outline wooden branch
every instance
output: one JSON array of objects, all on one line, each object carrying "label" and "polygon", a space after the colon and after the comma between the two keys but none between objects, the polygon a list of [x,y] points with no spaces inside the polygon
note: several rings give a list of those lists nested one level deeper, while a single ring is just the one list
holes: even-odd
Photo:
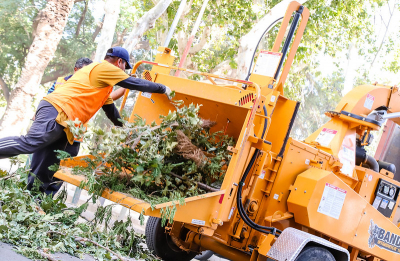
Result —
[{"label": "wooden branch", "polygon": [[144,33],[151,28],[153,28],[155,23],[160,16],[165,12],[170,4],[171,4],[172,0],[160,0],[157,5],[156,5],[151,9],[144,14],[137,22],[135,26],[129,35],[124,43],[123,47],[128,50],[130,54],[140,40]]},{"label": "wooden branch", "polygon": [[59,261],[50,255],[48,254],[47,254],[41,250],[37,250],[38,253],[44,258],[46,258],[50,261]]},{"label": "wooden branch", "polygon": [[7,103],[9,103],[10,97],[10,92],[8,86],[1,76],[0,77],[0,85],[3,92],[3,94]]},{"label": "wooden branch", "polygon": [[[78,236],[73,236],[75,241],[77,241],[81,243],[85,242],[89,242],[97,246],[106,250],[114,255],[120,259],[120,260],[125,261],[125,259],[119,254],[110,249],[109,248],[102,245],[94,241],[87,238],[80,237]],[[64,236],[66,236],[67,235],[61,232],[55,231],[47,231],[48,234],[58,234]]]},{"label": "wooden branch", "polygon": [[100,33],[101,29],[102,29],[105,16],[106,15],[103,15],[102,20],[99,22],[98,22],[95,30],[92,36],[92,41],[94,41],[99,33]]},{"label": "wooden branch", "polygon": [[[215,188],[214,188],[203,183],[199,182],[195,182],[198,186],[200,188],[209,192],[216,192],[220,190]],[[168,174],[172,175],[172,176],[177,178],[183,180],[183,177],[174,173],[171,172]]]},{"label": "wooden branch", "polygon": [[83,242],[89,242],[95,245],[108,251],[120,259],[120,260],[125,261],[125,259],[119,254],[113,251],[107,247],[104,246],[94,241],[87,238],[77,237],[75,235],[75,240],[82,243]]},{"label": "wooden branch", "polygon": [[65,76],[72,71],[70,68],[64,67],[62,69],[52,72],[42,77],[41,84],[43,84],[57,80],[58,77]]},{"label": "wooden branch", "polygon": [[2,180],[7,180],[17,175],[15,174],[17,173],[13,173],[13,174],[0,178],[0,182]]},{"label": "wooden branch", "polygon": [[124,37],[127,33],[128,28],[126,28],[121,32],[116,32],[117,36],[117,40],[113,45],[112,43],[112,47],[119,46],[121,46],[123,43],[123,39]]},{"label": "wooden branch", "polygon": [[211,31],[211,30],[209,26],[206,26],[204,29],[203,33],[199,42],[199,43],[191,47],[189,51],[189,54],[194,54],[202,50],[204,46],[207,42],[209,35],[210,37]]},{"label": "wooden branch", "polygon": [[81,27],[84,21],[88,6],[88,1],[85,1],[85,6],[84,11],[83,11],[79,21],[76,28],[75,36],[79,36],[80,30]]}]

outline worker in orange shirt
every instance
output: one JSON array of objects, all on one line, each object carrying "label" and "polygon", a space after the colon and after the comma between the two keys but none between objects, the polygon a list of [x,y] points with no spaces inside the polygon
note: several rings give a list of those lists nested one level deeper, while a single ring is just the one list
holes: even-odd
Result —
[{"label": "worker in orange shirt", "polygon": [[[49,89],[47,93],[47,95],[52,93],[55,90],[60,87],[64,85],[68,79],[70,79],[75,72],[84,67],[94,62],[90,59],[88,58],[79,58],[76,62],[74,68],[74,73],[65,77],[58,77],[58,78]],[[113,111],[113,102],[118,99],[124,95],[126,89],[124,88],[119,88],[111,93],[110,96],[105,103],[102,108],[105,111]],[[74,157],[78,155],[80,147],[82,140],[79,140],[75,139],[72,145],[68,143],[65,149],[66,153],[67,151],[71,157]]]},{"label": "worker in orange shirt", "polygon": [[[26,135],[7,137],[0,139],[0,159],[15,156],[21,154],[28,154],[33,153],[33,159],[36,163],[30,172],[34,173],[28,180],[28,189],[32,189],[36,177],[41,182],[40,190],[50,195],[55,194],[61,186],[57,180],[53,178],[53,172],[48,170],[49,162],[59,162],[56,156],[55,150],[64,150],[68,142],[73,145],[74,137],[67,125],[66,121],[79,119],[83,124],[87,123],[94,114],[104,105],[112,91],[114,85],[118,85],[124,88],[146,92],[166,94],[169,98],[171,90],[164,85],[132,77],[125,73],[124,70],[133,68],[129,62],[129,52],[121,47],[113,47],[108,50],[105,59],[101,62],[95,62],[80,69],[60,88],[43,98],[37,109],[34,122]],[[112,110],[105,115],[117,126],[122,126],[118,110],[114,105]]]}]

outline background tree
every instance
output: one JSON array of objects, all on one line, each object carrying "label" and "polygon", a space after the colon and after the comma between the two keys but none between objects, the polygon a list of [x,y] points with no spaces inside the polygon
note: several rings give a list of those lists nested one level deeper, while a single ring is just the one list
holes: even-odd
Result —
[{"label": "background tree", "polygon": [[94,57],[94,61],[99,61],[103,60],[105,56],[107,51],[110,47],[113,42],[113,39],[118,18],[119,18],[120,8],[120,0],[106,0],[104,7],[105,15],[100,37],[99,36],[96,52]]},{"label": "background tree", "polygon": [[45,8],[40,11],[34,21],[32,36],[33,40],[28,52],[20,77],[15,88],[11,94],[11,98],[8,104],[5,112],[0,122],[0,136],[15,135],[16,130],[22,130],[26,125],[26,121],[29,117],[26,112],[30,109],[30,105],[36,92],[36,89],[40,82],[43,74],[47,66],[55,51],[60,40],[70,12],[74,2],[73,0],[64,0],[60,1],[52,0],[48,0]]},{"label": "background tree", "polygon": [[[335,0],[309,0],[303,4],[311,10],[311,16],[287,81],[285,87],[286,95],[302,102],[300,110],[293,134],[296,138],[304,138],[327,120],[323,113],[333,108],[343,94],[356,85],[378,81],[384,83],[393,83],[393,75],[399,71],[398,57],[400,56],[399,36],[398,0],[339,1]],[[255,47],[249,48],[249,43],[254,43],[265,29],[264,18],[268,16],[273,8],[278,8],[280,0],[240,0],[236,1],[224,0],[209,1],[200,28],[183,67],[192,69],[243,78],[247,70],[244,65],[249,64],[249,60]],[[133,62],[141,59],[153,60],[158,46],[162,45],[169,28],[180,4],[180,0],[120,0],[121,7],[111,46],[129,46]],[[32,38],[31,28],[36,15],[47,3],[43,0],[25,0],[9,1],[0,2],[0,58],[7,63],[0,63],[0,82],[4,95],[0,99],[0,107],[5,106],[8,100],[6,90],[11,91],[16,87]],[[58,77],[71,73],[74,62],[79,57],[93,57],[102,32],[105,16],[103,0],[80,0],[75,3],[54,57],[46,68],[41,83],[52,82]],[[204,0],[188,0],[186,9],[183,14],[169,46],[175,53],[177,65],[202,4]],[[261,41],[257,51],[271,48],[280,24],[277,24]],[[182,73],[180,77],[188,77],[201,80],[198,75],[186,75]],[[150,67],[142,66],[138,73]]]}]

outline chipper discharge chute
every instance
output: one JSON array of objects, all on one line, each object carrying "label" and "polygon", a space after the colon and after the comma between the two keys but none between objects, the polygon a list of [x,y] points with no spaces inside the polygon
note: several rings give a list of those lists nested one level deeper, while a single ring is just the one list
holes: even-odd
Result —
[{"label": "chipper discharge chute", "polygon": [[[299,261],[312,260],[398,260],[400,256],[400,231],[392,221],[399,202],[400,183],[394,180],[391,170],[367,155],[364,147],[369,145],[371,131],[378,130],[386,113],[400,112],[400,94],[397,87],[370,85],[356,87],[346,95],[334,110],[326,113],[332,119],[303,142],[292,139],[289,135],[300,104],[287,98],[283,95],[283,87],[309,16],[308,9],[293,1],[288,8],[271,51],[261,51],[252,74],[247,80],[238,80],[179,68],[172,66],[174,59],[168,48],[160,47],[155,62],[140,61],[134,66],[133,73],[142,64],[152,64],[152,69],[143,73],[145,79],[164,84],[176,91],[176,100],[182,100],[186,104],[202,104],[199,114],[203,118],[217,122],[211,131],[223,130],[236,141],[236,145],[228,148],[232,155],[220,190],[185,199],[185,204],[178,206],[172,222],[163,227],[160,223],[160,211],[177,203],[171,202],[152,206],[142,200],[106,189],[102,196],[108,199],[150,216],[146,229],[148,247],[164,260],[189,260],[202,251],[210,250],[231,260],[295,260]],[[132,122],[137,115],[150,122],[160,123],[159,115],[166,115],[175,108],[164,95],[140,93],[130,118]],[[211,82],[200,82],[171,76],[171,70],[179,70],[202,75]],[[78,186],[83,178],[72,174],[66,168],[56,173],[56,177]],[[81,164],[81,156],[63,163],[65,168]],[[228,80],[232,84],[218,85],[216,79]]]}]

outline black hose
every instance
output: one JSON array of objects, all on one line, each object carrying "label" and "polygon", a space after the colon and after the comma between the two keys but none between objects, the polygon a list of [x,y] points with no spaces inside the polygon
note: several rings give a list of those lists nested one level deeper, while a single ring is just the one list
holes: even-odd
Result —
[{"label": "black hose", "polygon": [[[248,226],[260,232],[265,233],[272,234],[276,235],[277,232],[280,233],[282,232],[273,227],[270,227],[262,226],[254,222],[249,218],[244,209],[242,202],[242,191],[244,184],[244,183],[258,156],[260,151],[259,149],[256,149],[242,177],[242,178],[239,183],[237,194],[237,204],[239,215]],[[265,118],[262,136],[263,140],[264,138],[268,124],[268,120],[269,119]],[[266,105],[263,106],[264,116],[267,116],[267,110],[265,106]]]},{"label": "black hose", "polygon": [[292,40],[297,26],[301,15],[304,9],[303,5],[302,7],[301,5],[298,10],[297,10],[295,14],[288,33],[284,44],[282,48],[282,57],[280,61],[275,74],[274,79],[277,80],[284,62],[285,58]]},{"label": "black hose", "polygon": [[270,24],[264,32],[262,36],[260,38],[257,44],[252,57],[248,72],[248,74],[245,79],[247,81],[249,78],[251,74],[251,70],[253,62],[258,46],[260,43],[263,37],[267,31],[269,31],[272,26],[273,26],[278,22],[284,18],[282,17],[280,17]]},{"label": "black hose", "polygon": [[242,190],[245,183],[244,183],[247,177],[255,162],[255,161],[259,154],[260,150],[256,149],[251,159],[249,164],[246,169],[240,181],[238,186],[237,199],[237,204],[239,215],[248,226],[258,231],[263,233],[272,234],[278,236],[276,233],[280,233],[283,232],[273,227],[262,226],[252,221],[247,215],[244,209],[242,202]]},{"label": "black hose", "polygon": [[[261,139],[265,139],[264,135],[265,135],[267,128],[268,123],[268,119],[266,118],[265,117],[263,132],[261,138]],[[267,118],[268,113],[267,115],[267,110],[265,105],[263,105],[264,117],[265,115]]]},{"label": "black hose", "polygon": [[368,165],[368,167],[376,172],[380,173],[379,172],[379,165],[377,161],[372,156],[368,155],[366,155],[366,160],[364,164]]}]

